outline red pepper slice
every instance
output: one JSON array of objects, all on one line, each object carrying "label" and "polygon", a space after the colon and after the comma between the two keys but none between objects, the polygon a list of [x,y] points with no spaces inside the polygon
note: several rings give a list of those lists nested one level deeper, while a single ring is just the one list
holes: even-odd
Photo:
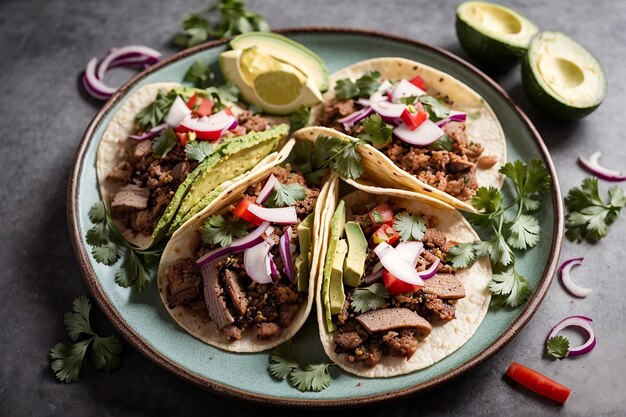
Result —
[{"label": "red pepper slice", "polygon": [[571,389],[555,381],[532,369],[515,362],[512,362],[507,371],[506,375],[518,383],[540,395],[562,404],[567,400],[571,392]]},{"label": "red pepper slice", "polygon": [[391,226],[387,224],[383,224],[376,230],[372,236],[374,244],[378,244],[382,242],[385,242],[391,245],[399,240],[400,236],[398,232]]},{"label": "red pepper slice", "polygon": [[182,147],[185,147],[189,139],[188,134],[189,133],[178,133],[177,131],[176,136],[179,142]]},{"label": "red pepper slice", "polygon": [[245,197],[244,199],[242,199],[233,212],[234,215],[242,219],[254,224],[258,226],[262,224],[264,221],[249,211],[248,208],[251,205],[255,205],[255,203]]},{"label": "red pepper slice", "polygon": [[407,107],[401,115],[401,119],[407,126],[411,131],[415,130],[418,127],[428,118],[428,114],[424,111],[421,103],[417,103],[417,113],[412,113]]},{"label": "red pepper slice", "polygon": [[377,206],[368,213],[369,218],[373,225],[378,226],[385,224],[389,224],[389,225],[393,224],[394,216],[393,210],[386,204],[384,203]]},{"label": "red pepper slice", "polygon": [[385,286],[390,294],[394,295],[408,293],[414,293],[423,287],[416,285],[409,284],[399,279],[385,269],[383,269],[383,281]]},{"label": "red pepper slice", "polygon": [[423,90],[426,90],[426,85],[423,79],[418,75],[414,76],[409,82],[414,85]]}]

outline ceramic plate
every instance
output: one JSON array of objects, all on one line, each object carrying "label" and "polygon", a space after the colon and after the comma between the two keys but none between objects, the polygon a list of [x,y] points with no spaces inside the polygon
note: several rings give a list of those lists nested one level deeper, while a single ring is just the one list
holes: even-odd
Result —
[{"label": "ceramic plate", "polygon": [[[154,280],[141,292],[119,287],[114,281],[115,268],[95,263],[84,237],[91,225],[86,212],[99,198],[95,168],[96,149],[106,126],[127,96],[145,84],[156,82],[181,81],[188,68],[198,59],[208,60],[217,72],[218,55],[229,47],[225,41],[212,42],[182,52],[140,74],[120,89],[95,117],[88,128],[78,149],[71,178],[68,206],[69,221],[74,248],[83,274],[95,299],[103,311],[124,337],[148,357],[171,372],[195,384],[222,394],[271,404],[314,407],[360,405],[398,397],[431,388],[457,377],[493,355],[514,337],[532,316],[543,299],[550,284],[561,247],[563,218],[559,186],[549,154],[539,135],[529,120],[498,85],[475,68],[446,51],[407,39],[373,32],[322,28],[285,30],[281,32],[310,48],[321,56],[331,72],[360,60],[383,56],[400,56],[419,61],[448,73],[474,88],[495,110],[506,134],[509,160],[521,159],[527,161],[535,157],[542,159],[552,175],[551,197],[546,197],[540,215],[543,236],[538,246],[518,259],[518,266],[533,288],[533,296],[522,308],[490,310],[475,335],[457,351],[429,368],[410,374],[384,380],[359,378],[339,371],[333,372],[333,379],[329,388],[320,393],[300,393],[286,382],[273,379],[267,371],[268,353],[248,354],[232,354],[206,345],[189,335],[172,320],[162,304]],[[294,342],[303,361],[324,361],[323,351],[318,339],[314,312]]]}]

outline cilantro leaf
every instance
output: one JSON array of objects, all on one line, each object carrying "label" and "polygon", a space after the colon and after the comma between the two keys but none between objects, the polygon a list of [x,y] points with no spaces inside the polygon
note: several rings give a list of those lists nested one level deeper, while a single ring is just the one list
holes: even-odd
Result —
[{"label": "cilantro leaf", "polygon": [[[105,265],[110,266],[114,264],[119,258],[119,254],[117,245],[111,241],[102,241],[97,243],[102,246],[94,246],[91,251],[92,255],[96,261]],[[97,228],[104,226],[95,226],[94,229]],[[89,238],[89,231],[88,233],[88,240]]]},{"label": "cilantro leaf", "polygon": [[318,392],[324,390],[330,385],[331,379],[328,369],[331,364],[324,363],[322,364],[308,364],[303,367],[294,369],[289,376],[290,383],[300,391],[303,392],[309,391]]},{"label": "cilantro leaf", "polygon": [[539,204],[536,199],[540,197],[549,190],[551,178],[542,163],[537,159],[533,159],[529,165],[524,164],[520,159],[513,162],[509,162],[501,167],[499,172],[512,179],[516,187],[522,206],[521,208],[522,212],[534,211],[539,208]]},{"label": "cilantro leaf", "polygon": [[454,143],[452,139],[449,135],[445,134],[442,136],[433,143],[430,145],[430,149],[437,151],[441,151],[444,150],[448,151],[452,151]]},{"label": "cilantro leaf", "polygon": [[428,112],[430,120],[434,122],[441,120],[449,116],[450,111],[449,107],[440,100],[433,96],[427,95],[422,95],[417,97],[418,101],[424,105],[424,109]]},{"label": "cilantro leaf", "polygon": [[269,372],[275,377],[281,380],[285,380],[294,369],[298,368],[299,365],[294,357],[290,342],[286,342],[272,350],[270,357]]},{"label": "cilantro leaf", "polygon": [[354,82],[348,78],[341,79],[336,82],[335,89],[336,98],[342,100],[359,97],[369,97],[377,90],[380,85],[380,73],[377,71],[368,71]]},{"label": "cilantro leaf", "polygon": [[[105,244],[110,241],[110,236],[105,222],[100,221],[95,224],[86,234],[86,240],[89,245],[94,246],[100,246]],[[92,253],[95,259],[96,255]]]},{"label": "cilantro leaf", "polygon": [[480,187],[472,198],[472,203],[475,208],[479,210],[484,210],[488,214],[493,214],[498,212],[502,206],[503,200],[503,196],[501,192],[496,188],[492,186],[487,187]]},{"label": "cilantro leaf", "polygon": [[562,359],[566,357],[569,351],[569,340],[563,336],[558,335],[548,339],[546,346],[547,350],[547,354],[551,357],[555,359]]},{"label": "cilantro leaf", "polygon": [[194,87],[203,89],[209,87],[213,85],[215,80],[215,74],[210,71],[207,61],[199,60],[192,64],[184,76],[183,81],[191,83]]},{"label": "cilantro leaf", "polygon": [[382,119],[380,115],[375,113],[359,122],[363,127],[363,133],[359,134],[358,138],[363,141],[377,145],[382,145],[391,140],[393,129],[386,123]]},{"label": "cilantro leaf", "polygon": [[158,90],[155,100],[139,112],[136,117],[136,121],[144,131],[161,124],[164,118],[176,97],[174,94],[173,98],[169,93],[166,97],[162,90]]},{"label": "cilantro leaf", "polygon": [[376,310],[386,303],[385,299],[389,297],[389,293],[384,285],[379,283],[375,283],[367,287],[358,288],[353,291],[351,305],[357,313],[363,313],[372,310]]},{"label": "cilantro leaf", "polygon": [[277,182],[273,190],[267,199],[265,203],[268,207],[276,208],[277,207],[293,206],[296,202],[304,199],[307,195],[306,188],[300,184],[296,183],[292,184],[284,184]]},{"label": "cilantro leaf", "polygon": [[139,291],[143,290],[147,282],[150,281],[150,276],[142,264],[138,256],[134,250],[128,250],[127,253],[126,259],[122,266],[115,275],[115,282],[122,287],[127,288],[133,286]]},{"label": "cilantro leaf", "polygon": [[307,106],[302,105],[295,111],[290,115],[289,120],[290,128],[290,132],[293,132],[306,126],[309,124],[310,114],[310,108],[306,107]]},{"label": "cilantro leaf", "polygon": [[414,240],[421,241],[426,230],[426,225],[422,217],[417,214],[411,214],[405,211],[396,214],[393,224],[393,228],[400,234],[400,239],[403,241],[407,241]]},{"label": "cilantro leaf", "polygon": [[454,269],[460,269],[465,268],[470,266],[474,263],[476,259],[476,255],[473,242],[469,242],[467,243],[461,243],[454,246],[449,250],[446,256],[446,261],[451,262]]},{"label": "cilantro leaf", "polygon": [[364,169],[361,157],[356,149],[357,143],[354,141],[345,140],[335,136],[329,136],[319,135],[314,145],[313,160],[315,166],[322,168],[329,167],[338,172],[341,177],[352,179],[358,179],[362,174]]},{"label": "cilantro leaf", "polygon": [[492,280],[489,284],[489,289],[495,295],[493,300],[496,305],[505,305],[511,307],[516,307],[524,303],[528,299],[532,292],[532,290],[523,276],[517,272],[516,268],[512,267],[498,274],[494,274]]},{"label": "cilantro leaf", "polygon": [[540,239],[540,227],[537,218],[525,214],[520,216],[517,220],[509,224],[509,234],[507,241],[510,246],[516,249],[524,250],[536,246]]},{"label": "cilantro leaf", "polygon": [[177,138],[175,133],[172,128],[167,128],[161,133],[153,140],[152,145],[153,154],[159,158],[163,158],[176,146],[177,142]]},{"label": "cilantro leaf", "polygon": [[232,83],[228,83],[217,87],[210,87],[205,90],[207,94],[211,96],[212,100],[214,101],[214,105],[215,111],[222,110],[230,104],[238,101],[240,92],[238,87]]},{"label": "cilantro leaf", "polygon": [[118,368],[120,363],[120,359],[119,355],[122,349],[122,345],[119,339],[115,336],[104,337],[96,336],[91,347],[91,357],[92,363],[96,369],[109,372]]},{"label": "cilantro leaf", "polygon": [[359,90],[355,83],[348,78],[340,79],[336,82],[335,88],[335,92],[337,99],[344,100],[356,97],[359,95]]},{"label": "cilantro leaf", "polygon": [[103,201],[98,201],[92,206],[88,212],[88,216],[91,222],[95,224],[100,223],[104,221],[106,217],[106,208]]},{"label": "cilantro leaf", "polygon": [[202,162],[205,158],[213,153],[213,146],[210,142],[206,141],[192,140],[187,143],[184,150],[189,160],[196,160]]},{"label": "cilantro leaf", "polygon": [[570,240],[579,242],[585,239],[592,241],[598,241],[607,235],[609,226],[613,224],[619,217],[621,210],[626,204],[626,198],[622,189],[616,186],[609,189],[609,201],[605,203],[600,194],[597,178],[586,178],[580,187],[575,187],[569,191],[568,195],[565,200],[565,204],[569,212],[565,218],[566,235]]},{"label": "cilantro leaf", "polygon": [[89,322],[89,316],[91,308],[91,305],[88,299],[83,294],[74,300],[73,303],[72,310],[67,312],[64,316],[64,322],[68,335],[73,342],[77,342],[81,335],[92,336],[96,336],[93,331]]},{"label": "cilantro leaf", "polygon": [[222,215],[212,215],[204,222],[200,230],[202,241],[206,244],[218,244],[223,247],[230,246],[234,237],[239,238],[248,234],[247,229],[247,222],[240,220],[227,222]]},{"label": "cilantro leaf", "polygon": [[51,367],[59,381],[66,383],[71,383],[79,380],[79,375],[85,355],[88,349],[91,339],[87,339],[73,344],[69,346],[59,342],[52,347],[49,353],[49,355],[52,360]]}]

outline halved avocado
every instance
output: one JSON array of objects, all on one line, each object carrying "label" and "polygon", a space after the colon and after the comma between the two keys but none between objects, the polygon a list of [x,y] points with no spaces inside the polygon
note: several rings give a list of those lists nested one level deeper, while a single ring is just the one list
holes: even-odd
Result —
[{"label": "halved avocado", "polygon": [[563,119],[575,119],[580,118],[594,111],[602,102],[606,95],[607,85],[606,75],[600,63],[588,50],[565,34],[547,31],[538,34],[532,40],[527,54],[522,65],[522,79],[525,92],[532,104],[555,117]]},{"label": "halved avocado", "polygon": [[539,31],[537,25],[524,16],[509,8],[495,4],[478,1],[469,1],[461,4],[457,7],[456,18],[456,29],[459,42],[467,53],[478,62],[491,68],[504,69],[515,65],[525,53],[532,37]]}]

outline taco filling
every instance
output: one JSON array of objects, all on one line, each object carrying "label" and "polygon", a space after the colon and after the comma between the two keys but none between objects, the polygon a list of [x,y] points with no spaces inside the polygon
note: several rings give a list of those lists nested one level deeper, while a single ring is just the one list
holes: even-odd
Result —
[{"label": "taco filling", "polygon": [[165,269],[167,283],[166,299],[169,309],[181,306],[193,311],[207,322],[211,320],[229,341],[240,340],[245,332],[251,332],[261,341],[280,337],[282,330],[289,327],[295,315],[307,299],[314,211],[320,190],[306,181],[301,173],[292,171],[290,165],[273,168],[267,181],[249,186],[240,198],[234,201],[218,214],[208,216],[189,244],[195,247],[195,256],[179,260]]},{"label": "taco filling", "polygon": [[[485,155],[485,148],[468,137],[466,131],[466,122],[468,115],[464,112],[452,110],[455,104],[448,96],[437,97],[427,94],[428,87],[419,75],[411,79],[384,80],[377,71],[369,71],[354,81],[348,78],[338,80],[335,87],[335,96],[320,107],[318,122],[322,126],[329,127],[371,144],[391,160],[396,166],[425,183],[462,201],[467,201],[474,195],[479,185],[476,174],[477,168],[489,169],[499,161],[496,156]],[[439,78],[440,84],[445,79]]]},{"label": "taco filling", "polygon": [[330,244],[327,255],[322,294],[326,312],[326,328],[332,335],[333,351],[338,354],[345,354],[349,363],[361,363],[363,367],[373,368],[386,356],[410,358],[419,351],[419,344],[429,336],[433,329],[455,319],[455,301],[465,297],[465,288],[446,259],[446,254],[454,244],[443,231],[437,229],[440,220],[436,217],[409,211],[394,204],[391,200],[384,203],[372,202],[366,205],[346,206],[342,199],[331,221],[331,241],[335,241],[335,245]]}]

